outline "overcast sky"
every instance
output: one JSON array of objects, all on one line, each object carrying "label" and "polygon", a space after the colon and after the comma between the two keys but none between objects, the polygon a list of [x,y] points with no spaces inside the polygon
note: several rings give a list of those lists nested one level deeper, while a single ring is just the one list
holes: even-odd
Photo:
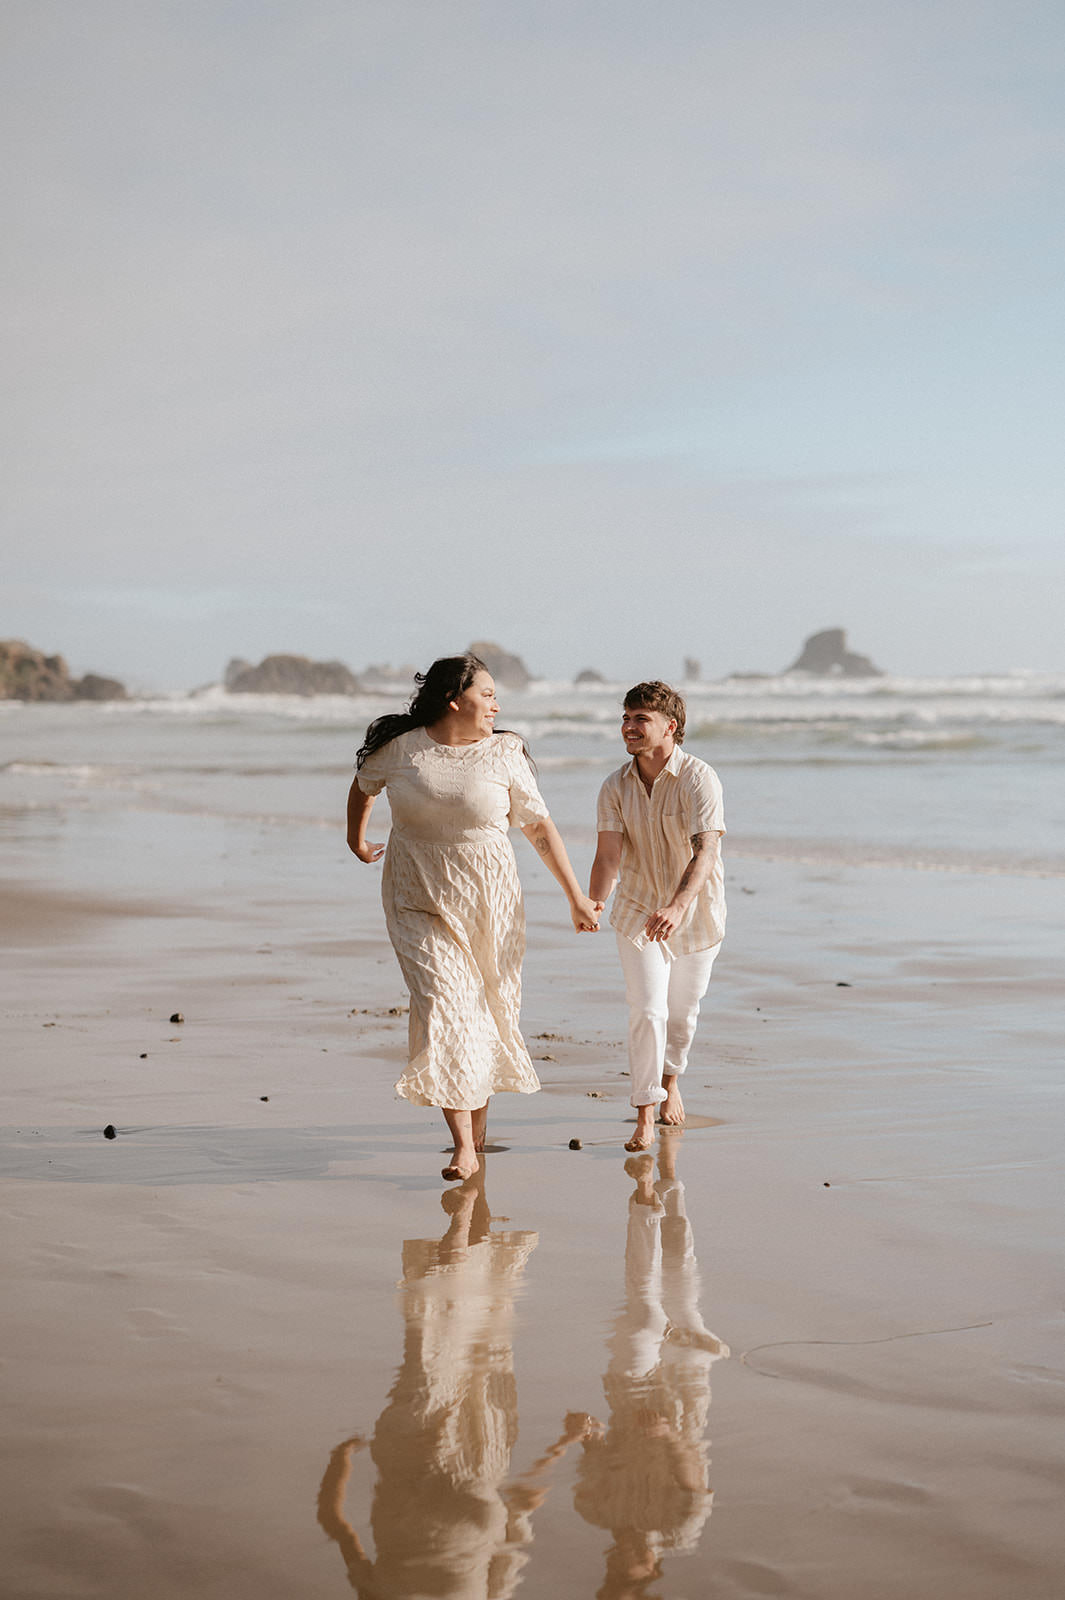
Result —
[{"label": "overcast sky", "polygon": [[1065,9],[1055,0],[310,0],[0,0],[0,99],[7,168],[3,260],[4,595],[0,631],[149,689],[216,680],[229,657],[292,651],[349,662],[422,662],[487,636],[518,650],[537,674],[677,675],[683,655],[701,657],[707,674],[784,667],[815,628],[847,626],[852,646],[900,673],[1065,667],[1065,478],[1063,472]]}]

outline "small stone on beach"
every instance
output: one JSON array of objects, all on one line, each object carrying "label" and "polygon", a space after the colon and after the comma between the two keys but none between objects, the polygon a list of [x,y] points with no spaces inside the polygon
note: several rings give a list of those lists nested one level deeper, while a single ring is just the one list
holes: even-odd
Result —
[{"label": "small stone on beach", "polygon": [[262,1095],[259,1099],[263,1102],[268,1102],[270,1097],[266,1095]]},{"label": "small stone on beach", "polygon": [[600,1091],[587,1091],[587,1097],[592,1098],[601,1098],[603,1097]]},{"label": "small stone on beach", "polygon": [[108,1124],[103,1131],[104,1137],[107,1139],[111,1140],[115,1139],[117,1135],[114,1125]]},{"label": "small stone on beach", "polygon": [[582,1140],[578,1138],[572,1138],[569,1142],[569,1148],[572,1150],[578,1150],[582,1149]]},{"label": "small stone on beach", "polygon": [[550,1053],[545,1052],[534,1058],[540,1061],[553,1062],[557,1061],[557,1057]]},{"label": "small stone on beach", "polygon": [[139,1059],[143,1060],[148,1058],[148,1052],[141,1052],[139,1058]]},{"label": "small stone on beach", "polygon": [[180,1024],[184,1022],[184,1016],[180,1012],[176,1012],[171,1015],[169,1019],[171,1024]]},{"label": "small stone on beach", "polygon": [[840,980],[836,982],[836,987],[852,987],[852,984],[849,982]]}]

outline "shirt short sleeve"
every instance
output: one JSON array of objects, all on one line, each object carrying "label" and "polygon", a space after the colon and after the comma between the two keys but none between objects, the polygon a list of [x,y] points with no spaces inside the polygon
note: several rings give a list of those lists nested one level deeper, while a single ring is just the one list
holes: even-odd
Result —
[{"label": "shirt short sleeve", "polygon": [[549,811],[540,793],[521,741],[515,737],[507,739],[507,770],[509,783],[510,805],[508,821],[511,826],[524,827],[549,816]]},{"label": "shirt short sleeve", "polygon": [[705,832],[725,833],[723,794],[721,783],[713,769],[703,762],[689,773],[686,798],[687,830],[689,836]]},{"label": "shirt short sleeve", "polygon": [[618,790],[617,774],[605,781],[599,792],[597,807],[597,831],[623,833],[625,829]]},{"label": "shirt short sleeve", "polygon": [[391,752],[394,741],[390,741],[366,758],[362,766],[356,770],[356,779],[359,789],[367,796],[377,796],[386,785],[391,765]]}]

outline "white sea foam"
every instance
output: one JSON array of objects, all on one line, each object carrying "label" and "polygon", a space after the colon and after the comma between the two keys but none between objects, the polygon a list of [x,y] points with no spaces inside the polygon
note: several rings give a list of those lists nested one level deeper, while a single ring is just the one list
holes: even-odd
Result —
[{"label": "white sea foam", "polygon": [[15,760],[0,766],[0,772],[13,776],[51,778],[57,778],[82,782],[89,782],[104,776],[107,769],[89,764],[67,763],[48,761],[23,761]]}]

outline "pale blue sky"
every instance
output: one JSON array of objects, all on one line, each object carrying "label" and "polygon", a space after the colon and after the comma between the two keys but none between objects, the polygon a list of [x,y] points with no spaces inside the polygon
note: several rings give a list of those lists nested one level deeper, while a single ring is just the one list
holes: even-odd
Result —
[{"label": "pale blue sky", "polygon": [[486,636],[511,644],[539,674],[675,672],[690,653],[710,672],[784,666],[811,630],[846,625],[853,645],[901,673],[1065,668],[1062,443],[1065,17],[1059,3],[602,3],[148,0],[3,0],[0,97],[8,164],[3,291],[6,600],[0,630],[151,688],[215,679],[229,656],[293,650],[350,661],[420,661]]}]

